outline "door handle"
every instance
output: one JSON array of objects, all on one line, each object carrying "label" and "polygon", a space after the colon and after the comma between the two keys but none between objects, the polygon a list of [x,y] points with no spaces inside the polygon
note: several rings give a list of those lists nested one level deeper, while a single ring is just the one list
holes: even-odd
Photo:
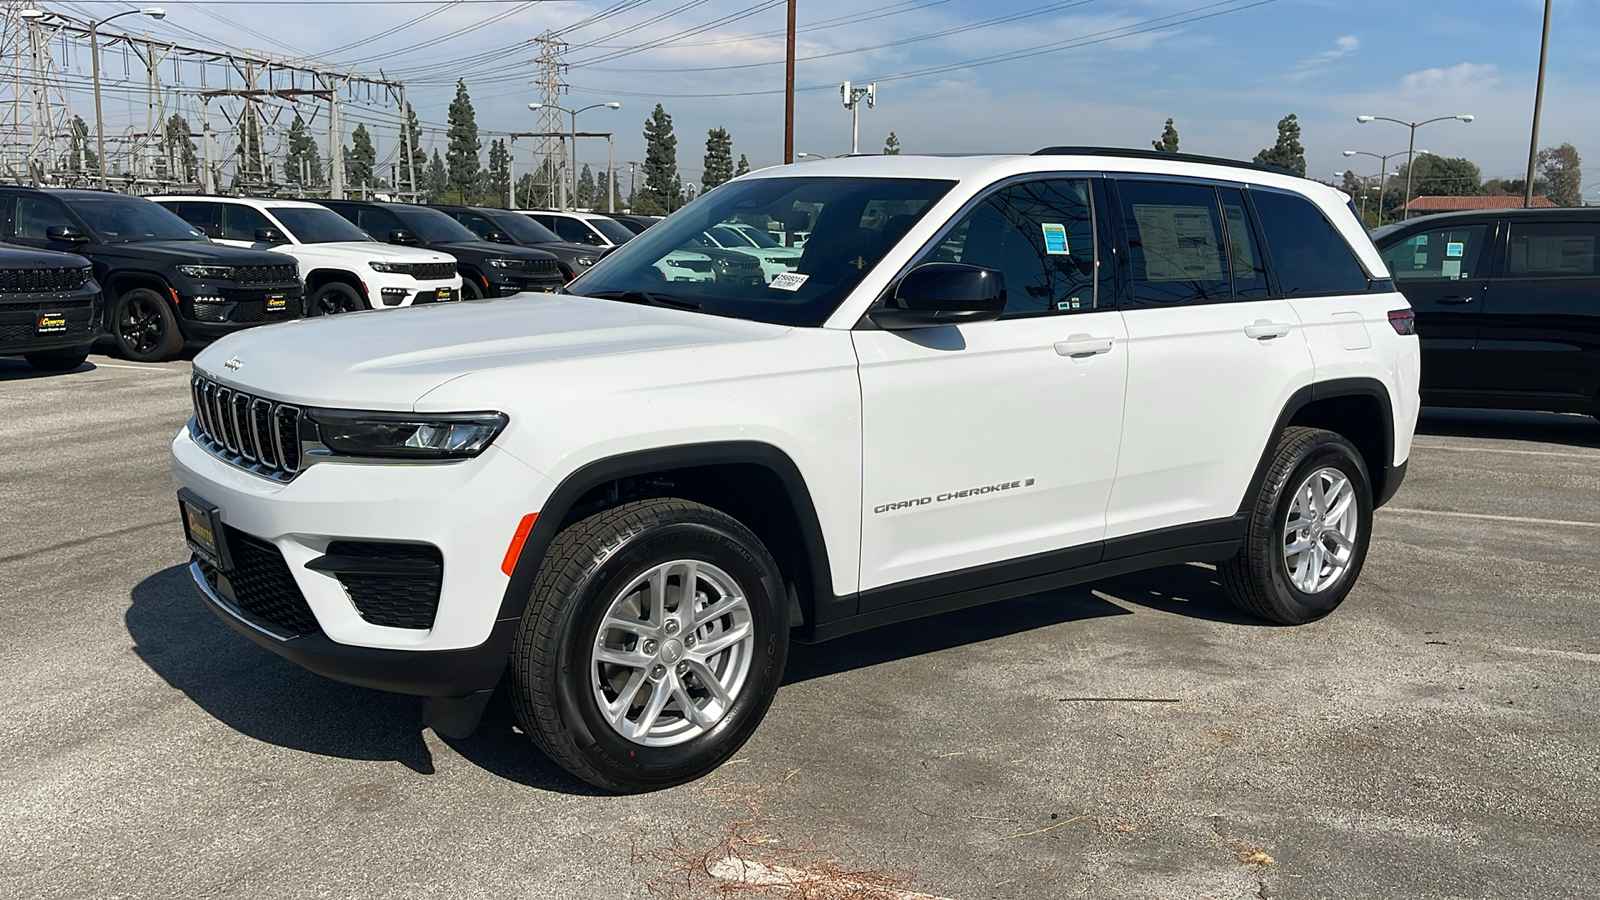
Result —
[{"label": "door handle", "polygon": [[1066,340],[1054,343],[1054,349],[1058,355],[1074,358],[1082,358],[1110,352],[1113,347],[1114,339],[1110,337],[1098,337],[1085,334],[1072,334]]},{"label": "door handle", "polygon": [[1289,333],[1291,326],[1287,323],[1273,322],[1263,319],[1243,328],[1246,336],[1253,339],[1266,340],[1285,336]]},{"label": "door handle", "polygon": [[1471,296],[1457,295],[1439,298],[1436,302],[1443,304],[1469,304],[1475,299]]}]

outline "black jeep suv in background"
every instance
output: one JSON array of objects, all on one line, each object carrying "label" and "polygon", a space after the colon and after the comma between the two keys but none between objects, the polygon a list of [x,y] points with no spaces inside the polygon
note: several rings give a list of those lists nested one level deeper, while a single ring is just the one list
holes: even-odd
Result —
[{"label": "black jeep suv in background", "polygon": [[100,290],[88,261],[74,255],[0,245],[0,356],[23,356],[33,367],[49,371],[70,371],[83,363],[95,338],[103,332],[103,313]]},{"label": "black jeep suv in background", "polygon": [[76,253],[88,258],[105,293],[109,331],[121,352],[130,359],[149,362],[172,358],[181,351],[186,339],[204,343],[245,327],[300,317],[302,288],[294,261],[279,254],[219,245],[163,207],[142,198],[90,190],[46,190],[24,187],[0,187],[0,216],[5,222],[4,240],[29,247]]},{"label": "black jeep suv in background", "polygon": [[530,292],[551,292],[562,286],[566,281],[556,256],[546,251],[486,242],[453,218],[438,210],[411,204],[367,201],[317,200],[378,239],[399,245],[418,246],[450,254],[456,258],[463,283],[462,297],[468,300]]},{"label": "black jeep suv in background", "polygon": [[431,207],[447,214],[466,227],[482,240],[492,243],[522,246],[545,251],[556,256],[561,266],[564,278],[569,281],[592,266],[602,254],[601,249],[590,245],[566,242],[543,225],[522,213],[503,209],[437,204]]}]

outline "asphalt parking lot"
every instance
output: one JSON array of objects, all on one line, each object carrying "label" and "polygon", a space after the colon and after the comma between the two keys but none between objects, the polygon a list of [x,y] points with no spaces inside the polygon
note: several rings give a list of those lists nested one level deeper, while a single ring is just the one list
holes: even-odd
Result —
[{"label": "asphalt parking lot", "polygon": [[544,760],[517,731],[501,697],[472,739],[448,741],[418,728],[418,701],[324,681],[251,644],[206,612],[188,584],[165,447],[187,415],[187,362],[140,366],[96,355],[77,373],[39,377],[19,360],[0,360],[0,704],[0,895],[8,897],[462,897],[607,898],[761,896],[762,878],[815,877],[809,896],[993,898],[1409,898],[1594,897],[1600,850],[1600,422],[1568,415],[1426,411],[1405,488],[1379,516],[1363,582],[1335,616],[1306,628],[1269,627],[1234,614],[1208,567],[1176,566],[793,650],[788,678],[765,724],[734,762],[694,785],[635,798],[598,795]]}]

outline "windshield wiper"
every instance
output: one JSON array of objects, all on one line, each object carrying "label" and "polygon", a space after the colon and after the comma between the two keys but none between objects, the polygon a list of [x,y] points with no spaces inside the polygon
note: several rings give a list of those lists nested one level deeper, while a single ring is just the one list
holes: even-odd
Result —
[{"label": "windshield wiper", "polygon": [[600,299],[615,300],[644,305],[653,305],[662,307],[698,311],[702,309],[701,304],[695,301],[657,293],[634,290],[615,290],[611,291],[598,291],[584,296]]}]

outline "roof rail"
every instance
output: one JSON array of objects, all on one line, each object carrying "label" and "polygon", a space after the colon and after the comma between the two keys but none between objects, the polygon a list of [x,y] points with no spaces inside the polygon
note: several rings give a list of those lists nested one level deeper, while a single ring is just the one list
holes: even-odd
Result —
[{"label": "roof rail", "polygon": [[1147,149],[1082,146],[1055,146],[1041,149],[1030,155],[1037,156],[1071,155],[1076,156],[1100,156],[1145,159],[1161,159],[1250,169],[1301,178],[1306,177],[1301,173],[1285,167],[1213,156]]}]

